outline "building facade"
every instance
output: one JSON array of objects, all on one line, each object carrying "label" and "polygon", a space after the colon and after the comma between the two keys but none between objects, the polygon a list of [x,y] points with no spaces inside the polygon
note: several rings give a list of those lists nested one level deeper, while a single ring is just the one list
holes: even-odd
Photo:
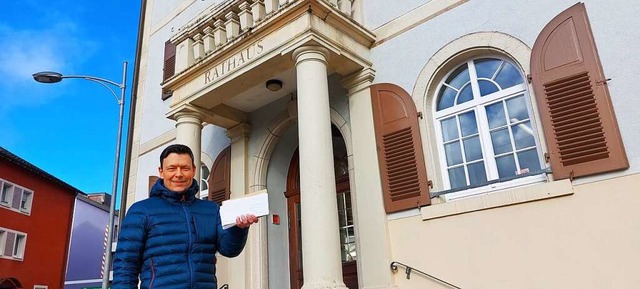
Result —
[{"label": "building facade", "polygon": [[640,7],[631,1],[479,1],[457,0],[406,1],[362,0],[291,0],[225,1],[147,0],[143,2],[135,75],[127,166],[126,206],[148,197],[149,185],[157,174],[159,153],[170,143],[185,143],[195,152],[203,198],[220,201],[267,188],[271,214],[252,227],[246,249],[238,258],[218,260],[218,284],[236,288],[601,288],[631,287],[640,281],[633,271],[640,255],[637,205],[640,201],[640,155],[634,146],[640,139],[640,125],[632,119],[640,102],[633,92],[635,64],[640,64],[631,48],[640,42],[639,19]]},{"label": "building facade", "polygon": [[[66,270],[65,289],[100,288],[102,284],[104,268],[106,244],[107,240],[107,229],[109,221],[109,203],[111,199],[110,195],[105,193],[81,195],[76,196],[73,217],[73,222],[70,240],[69,255]],[[114,223],[118,224],[118,214],[115,215]],[[117,240],[116,234],[112,240]],[[113,232],[118,232],[117,227]]]},{"label": "building facade", "polygon": [[36,289],[63,288],[64,284],[75,196],[84,193],[47,173],[1,147],[0,148],[0,286],[11,288],[32,288]]}]

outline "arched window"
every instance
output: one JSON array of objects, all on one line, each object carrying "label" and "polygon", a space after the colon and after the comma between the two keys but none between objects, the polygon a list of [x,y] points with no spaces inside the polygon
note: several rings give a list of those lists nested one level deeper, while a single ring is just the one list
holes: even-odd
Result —
[{"label": "arched window", "polygon": [[200,196],[201,198],[207,200],[208,198],[209,190],[208,183],[209,185],[210,172],[209,168],[205,162],[202,162],[200,170]]},{"label": "arched window", "polygon": [[529,96],[522,72],[513,64],[506,60],[495,57],[488,57],[469,60],[455,68],[442,79],[436,92],[434,117],[438,140],[438,149],[442,166],[442,174],[448,189],[455,189],[473,186],[481,186],[495,180],[508,180],[519,176],[533,174],[541,171],[541,155],[538,137],[535,132]]}]

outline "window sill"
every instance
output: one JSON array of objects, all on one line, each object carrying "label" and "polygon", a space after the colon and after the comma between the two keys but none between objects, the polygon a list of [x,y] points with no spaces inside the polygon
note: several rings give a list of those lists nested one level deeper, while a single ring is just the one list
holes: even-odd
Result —
[{"label": "window sill", "polygon": [[0,208],[12,211],[18,213],[22,214],[23,215],[30,216],[31,214],[31,209],[28,210],[16,209],[12,207],[8,206],[2,205]]},{"label": "window sill", "polygon": [[3,259],[7,259],[15,261],[19,261],[22,262],[23,260],[23,258],[21,257],[16,257],[10,256],[0,255],[0,258]]},{"label": "window sill", "polygon": [[552,198],[573,194],[571,181],[567,180],[562,180],[550,182],[533,184],[529,186],[512,188],[480,195],[472,196],[467,198],[441,203],[437,203],[438,198],[431,200],[435,202],[430,206],[422,207],[420,211],[423,220],[427,220],[439,218],[495,208]]}]

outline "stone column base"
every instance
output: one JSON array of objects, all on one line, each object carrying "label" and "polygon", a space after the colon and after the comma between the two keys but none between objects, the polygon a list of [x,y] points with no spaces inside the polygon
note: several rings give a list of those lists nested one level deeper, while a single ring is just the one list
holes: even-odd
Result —
[{"label": "stone column base", "polygon": [[301,289],[349,289],[343,284],[345,283],[339,282],[339,283],[334,280],[330,280],[328,281],[319,281],[313,282],[307,283],[309,282],[305,282]]}]

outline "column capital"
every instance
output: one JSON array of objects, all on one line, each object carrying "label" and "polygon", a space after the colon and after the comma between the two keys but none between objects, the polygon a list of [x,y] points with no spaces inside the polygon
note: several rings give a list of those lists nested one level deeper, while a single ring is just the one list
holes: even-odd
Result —
[{"label": "column capital", "polygon": [[251,8],[251,4],[247,1],[248,2],[244,2],[239,5],[240,10],[243,11],[249,12],[250,8]]},{"label": "column capital", "polygon": [[208,25],[204,27],[203,32],[206,35],[211,35],[213,33],[214,29],[214,28]]},{"label": "column capital", "polygon": [[314,60],[324,62],[326,65],[329,54],[329,50],[321,46],[304,46],[297,48],[293,51],[292,56],[293,59],[296,63],[296,65],[308,60]]},{"label": "column capital", "polygon": [[348,75],[341,81],[341,85],[348,90],[348,95],[352,95],[360,91],[369,87],[372,83],[375,77],[375,70],[367,67],[361,70]]},{"label": "column capital", "polygon": [[238,125],[228,129],[226,134],[230,139],[232,144],[233,143],[234,143],[241,140],[246,140],[248,139],[251,128],[250,124],[246,123],[242,123]]},{"label": "column capital", "polygon": [[190,123],[198,126],[202,129],[202,122],[203,116],[200,114],[196,112],[186,111],[182,111],[181,112],[177,112],[174,116],[176,120],[176,127],[181,124],[188,123]]}]

